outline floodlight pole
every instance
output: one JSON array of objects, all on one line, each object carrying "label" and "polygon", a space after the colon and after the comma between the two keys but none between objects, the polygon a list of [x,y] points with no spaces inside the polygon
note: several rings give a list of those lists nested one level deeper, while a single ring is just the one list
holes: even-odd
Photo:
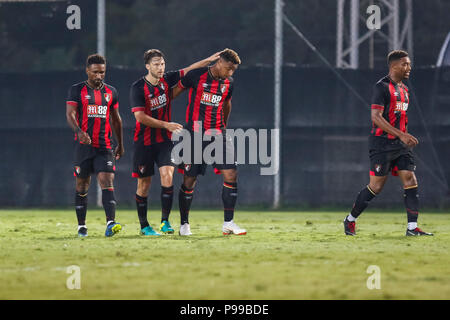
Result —
[{"label": "floodlight pole", "polygon": [[105,55],[105,0],[97,0],[97,52],[102,55]]},{"label": "floodlight pole", "polygon": [[[97,0],[97,53],[105,57],[105,0]],[[102,206],[102,192],[100,184],[97,181],[97,198],[96,200],[98,208]]]},{"label": "floodlight pole", "polygon": [[274,160],[274,167],[278,169],[274,177],[274,187],[273,208],[279,208],[280,204],[281,176],[281,170],[280,166],[281,160],[281,105],[282,101],[281,97],[282,83],[283,44],[283,0],[275,0],[275,41],[274,77],[274,129],[278,130],[278,133],[275,137],[275,141],[271,141],[274,145],[275,154],[272,156]]}]

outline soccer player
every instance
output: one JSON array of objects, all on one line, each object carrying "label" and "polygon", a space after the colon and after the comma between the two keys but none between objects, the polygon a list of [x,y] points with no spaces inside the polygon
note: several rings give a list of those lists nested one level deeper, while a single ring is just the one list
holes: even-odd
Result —
[{"label": "soccer player", "polygon": [[[241,62],[237,53],[230,49],[225,49],[220,54],[219,60],[213,66],[192,70],[179,81],[173,92],[175,97],[189,87],[189,100],[186,113],[186,123],[185,127],[193,137],[195,132],[206,134],[215,135],[215,139],[222,139],[223,151],[223,163],[214,162],[212,166],[223,174],[222,198],[224,207],[224,223],[222,228],[223,234],[231,234],[242,235],[246,234],[246,230],[242,229],[233,222],[234,212],[237,196],[237,170],[236,163],[227,163],[226,158],[230,152],[234,153],[232,142],[226,138],[225,132],[232,106],[231,101],[233,86],[232,76]],[[183,181],[179,194],[179,204],[181,221],[179,234],[185,236],[191,235],[189,220],[189,212],[193,197],[194,189],[198,175],[204,175],[207,165],[202,155],[202,161],[198,164],[194,162],[192,158],[190,163],[181,163],[180,168],[184,174]],[[203,151],[209,144],[203,142],[200,148],[203,156]],[[194,143],[190,146],[195,150]]]},{"label": "soccer player", "polygon": [[136,123],[134,135],[134,145],[133,168],[132,176],[137,178],[137,189],[135,197],[142,235],[149,236],[160,236],[149,224],[147,217],[147,199],[155,164],[159,169],[161,181],[161,199],[162,211],[161,222],[159,230],[163,233],[173,233],[174,231],[169,222],[169,217],[173,200],[173,176],[174,168],[170,158],[173,145],[171,138],[172,132],[182,129],[182,125],[171,121],[171,111],[172,89],[185,74],[193,69],[207,66],[219,58],[218,53],[178,71],[165,72],[165,59],[163,53],[156,49],[149,49],[144,54],[144,63],[149,73],[132,84],[130,92],[130,105],[136,119]]},{"label": "soccer player", "polygon": [[407,52],[400,50],[396,50],[389,53],[387,58],[389,69],[389,74],[378,81],[374,88],[371,109],[371,118],[373,125],[369,141],[370,171],[370,183],[359,192],[350,214],[344,220],[345,235],[355,235],[355,221],[368,205],[370,201],[380,193],[391,171],[392,175],[399,176],[404,188],[404,202],[407,214],[407,225],[406,236],[432,235],[417,227],[419,209],[418,186],[417,179],[414,172],[416,167],[411,149],[419,143],[416,137],[408,133],[408,123],[407,112],[410,101],[409,89],[402,81],[409,78],[411,70],[411,63]]},{"label": "soccer player", "polygon": [[[105,236],[110,237],[121,230],[121,225],[115,221],[115,212],[116,204],[113,185],[115,168],[115,161],[120,159],[124,153],[122,127],[122,122],[119,112],[118,94],[115,88],[103,82],[106,69],[106,59],[97,53],[87,57],[86,68],[88,80],[75,84],[70,88],[66,104],[66,117],[69,125],[75,133],[76,144],[75,149],[74,174],[76,178],[76,192],[75,201],[78,224],[78,235],[85,238],[88,234],[85,221],[86,217],[88,198],[88,191],[91,180],[91,174],[95,173],[102,190],[102,201],[106,216],[106,226]],[[113,144],[111,135],[112,130],[117,140],[117,145],[113,154],[112,148]]]}]

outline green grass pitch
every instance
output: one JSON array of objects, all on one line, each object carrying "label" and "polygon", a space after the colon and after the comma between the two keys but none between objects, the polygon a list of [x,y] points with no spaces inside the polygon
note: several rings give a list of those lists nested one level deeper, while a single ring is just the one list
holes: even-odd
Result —
[{"label": "green grass pitch", "polygon": [[[170,217],[177,234],[146,238],[138,235],[139,226],[135,210],[117,210],[117,220],[124,225],[123,231],[111,238],[104,238],[104,213],[100,210],[89,210],[87,218],[89,237],[83,240],[76,236],[76,219],[74,210],[0,210],[0,299],[259,299],[450,299],[450,213],[422,213],[418,223],[424,230],[434,232],[435,237],[405,238],[406,214],[366,212],[358,219],[357,228],[358,236],[351,237],[343,235],[344,212],[236,211],[236,223],[248,230],[247,236],[223,236],[221,232],[223,213],[219,211],[191,211],[190,220],[193,237],[177,236],[179,219],[177,210]],[[67,267],[73,265],[80,266],[81,289],[68,290],[66,284],[68,278]],[[366,283],[371,274],[366,273],[370,265],[379,265],[381,289],[368,290]],[[159,227],[159,213],[152,209],[149,216],[151,225]]]}]

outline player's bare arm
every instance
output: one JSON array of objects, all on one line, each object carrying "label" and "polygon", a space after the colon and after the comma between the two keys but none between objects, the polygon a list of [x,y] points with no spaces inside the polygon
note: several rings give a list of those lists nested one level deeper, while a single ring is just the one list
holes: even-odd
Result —
[{"label": "player's bare arm", "polygon": [[185,89],[186,88],[181,88],[181,87],[177,85],[178,86],[176,86],[171,89],[171,94],[172,92],[171,98],[173,99],[180,95]]},{"label": "player's bare arm", "polygon": [[194,63],[191,65],[183,69],[184,74],[185,74],[194,69],[210,66],[209,65],[212,63],[216,61],[220,58],[220,54],[224,51],[220,51],[215,53],[209,57]]},{"label": "player's bare arm", "polygon": [[76,107],[70,104],[66,104],[66,116],[67,122],[70,127],[77,135],[77,136],[81,143],[86,144],[91,144],[91,140],[89,136],[86,132],[82,131],[78,124],[76,117],[76,113],[77,113]]},{"label": "player's bare arm", "polygon": [[228,120],[231,112],[232,106],[231,99],[224,101],[223,109],[224,123],[227,128],[228,122]]},{"label": "player's bare arm", "polygon": [[404,143],[409,147],[414,147],[420,142],[415,137],[408,133],[400,131],[400,130],[394,127],[385,120],[382,115],[383,111],[378,109],[371,109],[371,117],[372,121],[375,125],[383,130],[388,133],[397,137]]},{"label": "player's bare arm", "polygon": [[[209,66],[212,63],[216,61],[220,58],[220,54],[224,51],[220,51],[215,53],[209,57],[195,63],[183,69],[182,70],[185,75],[190,71],[196,69]],[[171,91],[171,98],[173,99],[179,96],[185,89],[178,86],[174,86]]]},{"label": "player's bare arm", "polygon": [[156,119],[150,116],[143,111],[138,111],[134,112],[135,117],[138,122],[146,126],[154,128],[160,128],[165,129],[171,132],[176,132],[179,130],[184,129],[182,125],[175,122],[168,122]]},{"label": "player's bare arm", "polygon": [[121,158],[124,153],[123,140],[123,129],[122,120],[120,116],[118,108],[112,108],[111,111],[111,125],[118,144],[115,150],[115,159],[118,160]]}]

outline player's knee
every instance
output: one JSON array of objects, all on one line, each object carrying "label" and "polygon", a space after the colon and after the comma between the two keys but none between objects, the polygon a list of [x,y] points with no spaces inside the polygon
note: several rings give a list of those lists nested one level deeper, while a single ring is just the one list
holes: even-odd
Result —
[{"label": "player's knee", "polygon": [[237,175],[237,170],[226,170],[228,171],[223,173],[224,179],[224,181],[235,183],[237,182],[237,178],[238,174]]},{"label": "player's knee", "polygon": [[89,185],[77,185],[76,190],[77,192],[82,193],[87,193],[89,188]]},{"label": "player's knee", "polygon": [[382,191],[384,184],[380,184],[374,183],[373,184],[369,184],[369,187],[372,192],[373,190],[373,193],[378,194]]},{"label": "player's knee", "polygon": [[140,178],[138,179],[137,188],[137,193],[142,196],[146,196],[148,193],[150,188],[151,182],[151,177],[146,177],[148,178]]},{"label": "player's knee", "polygon": [[89,187],[90,183],[90,179],[77,179],[76,184],[76,190],[77,192],[84,193],[88,192]]},{"label": "player's knee", "polygon": [[404,187],[406,188],[416,186],[418,184],[417,179],[414,174],[411,173],[410,175],[409,173],[404,181]]},{"label": "player's knee", "polygon": [[114,180],[112,175],[103,175],[98,177],[98,181],[102,189],[109,188],[113,187],[113,182]]},{"label": "player's knee", "polygon": [[196,181],[196,177],[189,177],[185,176],[183,181],[183,185],[187,188],[189,189],[193,189],[195,187]]},{"label": "player's knee", "polygon": [[168,170],[164,170],[160,172],[161,182],[162,185],[168,187],[172,185],[173,175],[173,171]]}]

